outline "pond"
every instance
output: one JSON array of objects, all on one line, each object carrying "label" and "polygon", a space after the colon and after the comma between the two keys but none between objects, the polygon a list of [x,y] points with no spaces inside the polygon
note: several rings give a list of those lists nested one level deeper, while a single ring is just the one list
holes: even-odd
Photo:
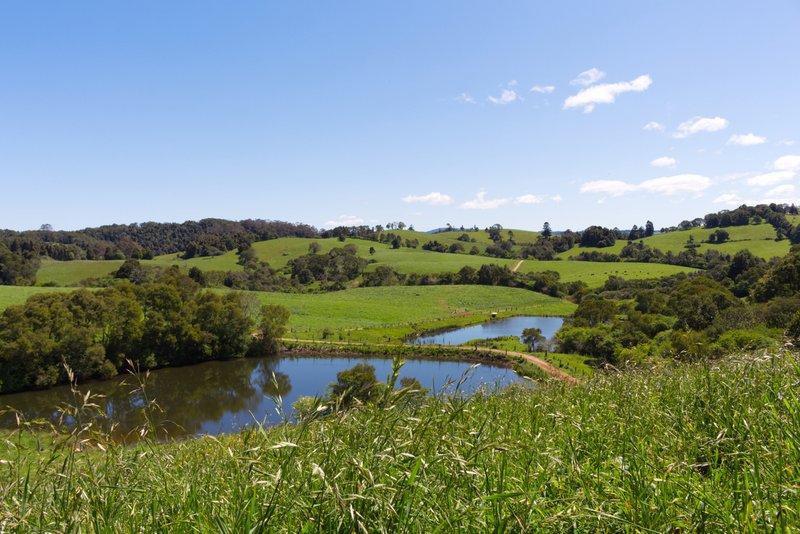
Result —
[{"label": "pond", "polygon": [[[343,357],[319,358],[258,358],[208,362],[191,366],[161,369],[150,373],[144,391],[148,399],[154,399],[164,413],[152,413],[161,437],[181,437],[235,432],[258,421],[273,424],[281,421],[271,396],[281,395],[285,411],[291,416],[292,404],[301,396],[322,396],[330,383],[336,382],[336,373],[360,363],[369,363],[375,367],[377,379],[384,382],[391,371],[392,360],[383,358]],[[457,380],[468,373],[460,391],[471,392],[483,385],[490,387],[501,387],[521,379],[510,369],[481,365],[470,372],[471,364],[451,361],[407,360],[399,376],[417,378],[423,386],[439,393],[450,380]],[[120,439],[144,423],[141,407],[147,403],[136,378],[130,375],[109,380],[90,382],[79,387],[80,391],[104,396],[95,400],[109,420],[116,423],[115,435]],[[57,407],[65,403],[76,404],[69,387],[60,386],[46,390],[0,395],[0,407],[9,406],[23,413],[26,420],[43,419],[56,422],[59,414]],[[9,413],[0,417],[0,428],[16,428],[15,418]]]},{"label": "pond", "polygon": [[475,339],[486,339],[507,336],[521,336],[523,330],[527,328],[540,328],[543,334],[547,339],[551,339],[563,324],[563,319],[559,317],[519,316],[505,319],[497,319],[480,324],[441,332],[427,336],[419,337],[408,342],[415,344],[428,344],[459,345]]}]

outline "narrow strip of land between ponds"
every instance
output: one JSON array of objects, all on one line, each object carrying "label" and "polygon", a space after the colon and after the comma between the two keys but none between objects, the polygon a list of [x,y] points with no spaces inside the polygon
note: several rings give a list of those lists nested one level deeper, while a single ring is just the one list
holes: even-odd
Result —
[{"label": "narrow strip of land between ponds", "polygon": [[[484,351],[510,357],[518,357],[536,366],[553,378],[563,381],[570,384],[576,384],[580,382],[577,378],[563,371],[546,361],[530,354],[513,351],[508,351],[500,349],[481,347],[481,351]],[[295,338],[280,338],[281,341],[296,343],[301,343],[361,347],[397,347],[397,344],[363,343],[356,343],[341,341],[311,340]],[[437,347],[446,350],[463,351],[465,347],[441,345]]]}]

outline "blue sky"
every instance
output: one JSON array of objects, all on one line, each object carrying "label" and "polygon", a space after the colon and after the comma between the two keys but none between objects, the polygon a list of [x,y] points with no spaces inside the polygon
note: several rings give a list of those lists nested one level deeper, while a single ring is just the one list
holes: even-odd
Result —
[{"label": "blue sky", "polygon": [[537,229],[547,220],[555,229],[581,229],[593,223],[624,228],[652,220],[658,228],[718,210],[761,201],[800,202],[800,68],[800,3],[793,0],[731,1],[376,2],[8,2],[0,6],[0,228],[29,229],[48,223],[59,229],[148,221],[181,221],[206,217],[279,219],[329,227],[336,224],[380,224],[401,220],[421,230],[451,224]]}]

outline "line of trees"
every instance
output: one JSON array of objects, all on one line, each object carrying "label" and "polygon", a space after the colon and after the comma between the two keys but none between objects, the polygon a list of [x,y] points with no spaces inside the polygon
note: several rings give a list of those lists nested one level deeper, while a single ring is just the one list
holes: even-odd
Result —
[{"label": "line of trees", "polygon": [[6,308],[0,316],[0,393],[44,387],[68,381],[65,365],[81,380],[114,376],[126,368],[129,361],[143,369],[187,364],[210,360],[270,354],[277,350],[277,339],[284,334],[288,312],[280,306],[259,306],[253,298],[235,293],[220,295],[204,290],[193,280],[175,268],[168,270],[157,282],[138,285],[125,282],[94,292],[83,289],[68,293],[47,293],[33,296],[25,304]]}]

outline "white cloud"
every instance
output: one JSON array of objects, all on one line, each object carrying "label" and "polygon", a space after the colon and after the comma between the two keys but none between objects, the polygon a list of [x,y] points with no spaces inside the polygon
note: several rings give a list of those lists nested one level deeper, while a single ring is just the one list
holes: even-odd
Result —
[{"label": "white cloud", "polygon": [[648,192],[672,195],[682,193],[699,193],[711,186],[711,179],[705,176],[693,174],[678,175],[647,180],[639,184],[638,188]]},{"label": "white cloud", "polygon": [[574,79],[570,83],[570,85],[576,85],[585,87],[593,84],[605,77],[606,73],[596,68],[592,68],[588,70],[581,73]]},{"label": "white cloud", "polygon": [[551,94],[555,90],[555,86],[551,85],[544,86],[536,85],[531,88],[530,91],[531,92],[543,94]]},{"label": "white cloud", "polygon": [[614,103],[617,96],[627,92],[638,92],[645,91],[652,84],[652,80],[649,75],[642,75],[629,82],[621,82],[609,84],[602,84],[596,85],[583,89],[576,94],[567,98],[564,103],[564,109],[582,107],[585,113],[592,112],[596,104],[607,104]]},{"label": "white cloud", "polygon": [[432,206],[446,206],[453,203],[453,199],[450,195],[446,195],[437,191],[434,191],[425,195],[408,195],[403,197],[403,202],[420,202],[423,204],[429,204]]},{"label": "white cloud", "polygon": [[666,156],[662,156],[651,161],[649,165],[656,167],[665,167],[674,168],[678,161],[674,158]]},{"label": "white cloud", "polygon": [[539,204],[545,201],[545,197],[531,194],[525,194],[514,199],[514,204]]},{"label": "white cloud", "polygon": [[796,187],[791,184],[785,184],[776,187],[768,191],[766,195],[770,197],[778,197],[786,195],[791,195],[795,193]]},{"label": "white cloud", "polygon": [[462,93],[455,99],[459,102],[467,104],[475,104],[476,102],[472,96],[467,93]]},{"label": "white cloud", "polygon": [[735,206],[738,206],[742,204],[740,197],[735,193],[726,193],[719,196],[713,200],[713,203],[718,204],[723,204]]},{"label": "white cloud", "polygon": [[363,218],[351,215],[340,215],[337,219],[326,221],[322,226],[326,228],[328,227],[345,226],[355,226],[363,224],[365,222]]},{"label": "white cloud", "polygon": [[773,166],[777,170],[800,172],[800,155],[787,155],[779,158],[775,161]]},{"label": "white cloud", "polygon": [[552,197],[551,200],[555,202],[561,202],[562,200],[562,196],[560,195],[556,195]]},{"label": "white cloud", "polygon": [[580,190],[581,193],[604,193],[613,196],[620,196],[637,189],[636,185],[617,180],[598,180],[596,181],[592,181],[582,184]]},{"label": "white cloud", "polygon": [[711,179],[702,175],[684,174],[646,180],[638,184],[634,184],[617,180],[605,180],[586,182],[580,188],[580,193],[602,193],[614,196],[620,196],[630,192],[641,191],[658,194],[671,195],[683,193],[700,193],[711,186]]},{"label": "white cloud", "polygon": [[402,198],[403,201],[409,203],[422,203],[432,205],[448,205],[453,203],[453,199],[449,195],[438,192],[432,192],[425,195],[408,195]]},{"label": "white cloud", "polygon": [[758,175],[751,177],[746,180],[747,185],[758,187],[770,186],[781,182],[790,180],[794,177],[796,173],[792,171],[776,171]]},{"label": "white cloud", "polygon": [[730,137],[727,143],[736,145],[745,146],[749,146],[758,145],[766,143],[767,139],[765,137],[756,135],[752,133],[746,134],[735,134]]},{"label": "white cloud", "polygon": [[494,104],[499,105],[505,105],[521,99],[517,93],[514,89],[504,89],[498,97],[490,96],[489,95],[488,100]]},{"label": "white cloud", "polygon": [[510,199],[506,198],[492,199],[486,199],[486,194],[488,193],[482,191],[476,194],[476,198],[472,200],[463,203],[459,206],[464,209],[482,209],[480,210],[495,209],[509,203]]},{"label": "white cloud", "polygon": [[643,128],[644,130],[653,131],[664,131],[666,127],[662,124],[658,122],[654,121],[649,121]]},{"label": "white cloud", "polygon": [[727,120],[721,117],[715,117],[711,118],[705,117],[695,117],[680,124],[677,131],[672,136],[676,138],[685,138],[693,134],[700,132],[715,132],[726,128],[729,124]]}]

